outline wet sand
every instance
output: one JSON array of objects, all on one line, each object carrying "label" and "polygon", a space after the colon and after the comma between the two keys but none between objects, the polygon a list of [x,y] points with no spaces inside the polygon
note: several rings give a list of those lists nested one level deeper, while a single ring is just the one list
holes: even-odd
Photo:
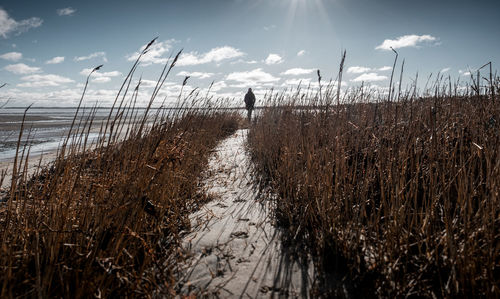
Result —
[{"label": "wet sand", "polygon": [[[24,121],[24,128],[20,146],[19,155],[21,155],[24,145],[28,144],[26,151],[30,148],[30,154],[28,166],[28,176],[33,175],[39,165],[44,166],[55,160],[58,150],[67,136],[70,127],[74,117],[75,109],[41,109],[28,113]],[[6,188],[10,183],[14,159],[23,117],[24,110],[16,109],[5,109],[0,111],[0,180],[2,172],[7,170],[6,176],[0,186],[0,188]],[[106,109],[97,111],[99,114],[94,116],[88,138],[88,148],[91,148],[93,143],[96,142],[102,125],[106,123],[109,111]],[[82,110],[76,119],[73,130],[73,133],[87,121],[89,111]],[[129,120],[125,120],[119,141],[122,138],[130,124]],[[147,122],[148,127],[151,122]],[[68,144],[70,146],[72,138]]]},{"label": "wet sand", "polygon": [[[57,150],[60,143],[67,134],[72,121],[72,115],[61,115],[48,113],[45,115],[38,113],[31,115],[26,115],[21,143],[21,148],[27,141],[31,146],[31,152],[33,156],[38,156],[44,153],[49,153]],[[0,162],[12,162],[15,156],[15,152],[23,119],[23,114],[9,114],[4,112],[0,114]],[[97,133],[103,118],[97,118],[94,122],[91,133]],[[80,120],[78,118],[74,126],[78,126]]]},{"label": "wet sand", "polygon": [[[41,167],[48,165],[57,158],[57,150],[37,155],[31,156],[28,161],[27,173],[28,177],[34,175],[37,170]],[[6,161],[0,161],[0,176],[2,171],[6,171],[6,175],[0,187],[0,191],[3,189],[8,188],[10,185],[12,177],[13,160],[8,160]],[[22,165],[24,167],[24,161]]]},{"label": "wet sand", "polygon": [[214,156],[210,160],[204,183],[206,190],[215,199],[190,217],[192,230],[184,239],[184,251],[190,257],[179,269],[179,289],[182,295],[191,295],[224,298],[298,297],[307,298],[311,287],[314,282],[314,268],[310,258],[298,258],[281,242],[283,234],[279,228],[274,225],[271,202],[268,196],[260,193],[253,174],[252,163],[245,147],[247,130],[239,130],[236,134],[225,140],[216,148]]},{"label": "wet sand", "polygon": [[[19,151],[19,160],[23,150],[23,148],[29,139],[25,155],[29,147],[30,154],[28,164],[28,177],[34,174],[39,165],[44,166],[56,159],[57,151],[68,132],[72,119],[57,119],[52,116],[32,115],[27,115],[26,118]],[[0,172],[7,170],[6,176],[0,188],[6,188],[10,183],[17,144],[21,127],[22,115],[14,115],[2,114],[0,122]],[[91,135],[91,139],[96,137],[98,132],[100,123],[98,122],[92,126]]]},{"label": "wet sand", "polygon": [[[32,113],[28,112],[24,121],[25,123],[24,128],[41,129],[46,129],[64,127],[69,127],[74,117],[74,112],[62,113],[58,114],[47,110],[45,114],[43,111]],[[0,131],[19,131],[23,120],[23,114],[15,113],[10,114],[8,110],[0,111]],[[102,115],[94,117],[94,122],[99,122],[107,118]],[[78,122],[82,116],[85,118],[87,117],[81,113],[88,113],[88,111],[80,112],[80,113],[76,120]]]}]

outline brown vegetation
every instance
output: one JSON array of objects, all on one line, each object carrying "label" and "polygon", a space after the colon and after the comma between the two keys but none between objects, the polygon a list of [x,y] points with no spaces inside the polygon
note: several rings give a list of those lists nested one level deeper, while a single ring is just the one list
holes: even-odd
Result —
[{"label": "brown vegetation", "polygon": [[69,132],[59,151],[56,161],[48,167],[38,169],[35,176],[28,177],[29,146],[21,128],[10,190],[3,196],[0,208],[0,234],[2,239],[0,250],[0,297],[108,297],[168,295],[174,292],[173,270],[182,257],[179,246],[183,231],[189,230],[188,215],[207,199],[198,189],[199,177],[207,162],[209,153],[216,143],[236,130],[239,118],[237,114],[230,112],[218,113],[216,108],[202,110],[190,109],[196,101],[209,101],[193,92],[186,96],[179,95],[180,104],[184,109],[150,109],[170,69],[175,63],[177,56],[170,65],[166,64],[146,110],[135,108],[140,82],[129,97],[127,92],[140,57],[125,80],[106,121],[102,123],[98,141],[92,144],[88,139],[96,109],[82,113],[79,106]]},{"label": "brown vegetation", "polygon": [[[368,95],[362,87],[346,95],[342,106],[331,106],[336,99],[331,91],[321,98],[319,94],[307,96],[300,89],[286,96],[282,94],[267,97],[276,106],[265,109],[250,132],[249,141],[251,151],[258,168],[278,195],[275,204],[278,221],[289,230],[291,242],[303,242],[316,255],[316,263],[327,283],[328,272],[344,271],[353,282],[355,293],[394,297],[415,295],[428,297],[473,296],[499,297],[500,291],[500,103],[489,86],[482,96],[478,87],[470,86],[451,96],[443,92],[449,87],[436,84],[434,96],[418,98],[411,92],[392,96],[401,100],[394,102]],[[312,103],[316,109],[302,109]]]},{"label": "brown vegetation", "polygon": [[[342,296],[344,292],[320,287],[329,284],[329,272],[344,273],[352,282],[355,295],[367,294],[385,297],[421,296],[434,297],[473,296],[500,297],[500,122],[499,79],[490,77],[488,86],[481,86],[479,73],[468,86],[442,84],[442,77],[419,98],[416,85],[407,92],[396,91],[391,81],[387,100],[383,94],[378,97],[362,86],[341,97],[340,87],[345,58],[344,52],[336,85],[322,86],[318,70],[318,92],[311,89],[267,95],[269,106],[263,109],[249,132],[249,147],[258,170],[275,192],[275,214],[279,223],[290,232],[288,242],[304,245],[301,249],[312,252],[320,275],[318,291],[331,290],[333,295]],[[0,209],[0,297],[98,297],[173,296],[175,292],[174,267],[183,257],[179,249],[183,232],[189,230],[188,215],[207,199],[199,191],[199,178],[216,143],[236,130],[240,117],[235,113],[215,108],[200,110],[192,107],[214,107],[194,90],[187,95],[179,94],[179,109],[151,109],[180,53],[165,65],[145,111],[136,107],[140,83],[131,91],[131,81],[142,56],[154,40],[144,48],[118,92],[107,119],[101,123],[98,142],[88,140],[97,109],[80,111],[88,83],[88,79],[72,124],[53,164],[37,170],[34,176],[28,177],[29,139],[20,131],[10,188],[1,198]],[[0,185],[7,175],[3,170],[0,174]]]}]

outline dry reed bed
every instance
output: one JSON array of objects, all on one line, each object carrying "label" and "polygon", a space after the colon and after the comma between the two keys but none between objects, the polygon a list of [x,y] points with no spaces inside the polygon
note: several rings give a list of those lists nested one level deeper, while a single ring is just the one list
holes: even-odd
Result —
[{"label": "dry reed bed", "polygon": [[206,199],[198,191],[198,177],[207,162],[209,152],[217,142],[235,130],[237,126],[236,118],[231,115],[211,113],[208,115],[185,115],[182,119],[167,125],[154,126],[146,136],[129,139],[115,145],[59,161],[54,166],[45,169],[19,188],[13,198],[3,205],[0,212],[2,241],[0,264],[2,268],[2,297],[33,296],[40,294],[45,297],[59,296],[68,297],[150,295],[157,291],[172,292],[173,282],[170,273],[179,257],[177,251],[182,231],[189,230],[188,214]]},{"label": "dry reed bed", "polygon": [[[295,109],[308,98],[299,100],[299,91],[292,98],[277,95],[269,98],[276,106],[264,110],[250,132],[249,141],[252,155],[260,171],[277,193],[276,214],[280,223],[289,229],[292,241],[305,243],[317,258],[317,264],[323,274],[346,270],[355,287],[355,293],[390,297],[415,295],[428,297],[471,296],[499,297],[500,290],[500,100],[493,101],[485,96],[438,96],[433,98],[417,99],[406,96],[400,102],[356,103],[359,92],[343,99],[352,103],[337,107],[325,105],[312,110]],[[336,101],[329,93],[324,102]]]},{"label": "dry reed bed", "polygon": [[[240,117],[234,112],[218,112],[219,102],[211,109],[200,110],[192,107],[204,102],[208,105],[211,99],[194,91],[186,95],[181,93],[178,98],[180,110],[151,109],[153,103],[179,55],[167,62],[152,93],[147,109],[143,111],[136,106],[140,80],[134,90],[130,87],[133,75],[141,58],[154,40],[143,49],[119,90],[107,120],[100,125],[99,140],[91,144],[89,137],[96,111],[95,107],[86,113],[80,111],[88,80],[68,135],[59,150],[57,159],[48,167],[38,169],[32,178],[27,175],[30,136],[23,136],[24,127],[20,131],[11,186],[0,202],[0,232],[1,236],[0,257],[0,297],[126,297],[162,295],[172,296],[174,284],[172,272],[182,255],[178,250],[182,232],[189,230],[188,215],[207,199],[199,190],[199,176],[208,161],[208,155],[218,142],[236,130]],[[5,179],[3,171],[0,180]]]}]

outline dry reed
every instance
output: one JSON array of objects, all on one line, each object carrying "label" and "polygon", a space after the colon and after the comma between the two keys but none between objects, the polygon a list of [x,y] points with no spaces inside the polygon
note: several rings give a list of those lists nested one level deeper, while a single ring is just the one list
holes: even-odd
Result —
[{"label": "dry reed", "polygon": [[[498,78],[482,88],[478,82],[462,87],[456,86],[453,94],[451,85],[437,83],[423,93],[435,95],[422,98],[416,98],[417,83],[406,92],[386,98],[384,94],[369,93],[363,86],[345,94],[342,104],[335,108],[328,104],[337,100],[331,91],[322,97],[301,88],[281,95],[267,95],[270,106],[263,111],[249,134],[249,143],[253,158],[266,182],[277,194],[275,205],[278,222],[290,231],[290,241],[302,244],[313,253],[324,284],[328,284],[329,273],[347,273],[355,294],[386,297],[422,296],[427,297],[500,297],[500,99],[493,97],[500,86]],[[335,292],[329,295],[342,296]]]},{"label": "dry reed", "polygon": [[[130,96],[128,92],[134,73],[142,55],[146,53],[153,40],[143,51],[126,77],[106,121],[95,124],[96,106],[89,110],[80,109],[83,101],[88,80],[67,136],[53,164],[36,171],[37,175],[28,177],[29,143],[20,131],[11,187],[0,207],[0,234],[2,238],[0,249],[0,297],[101,297],[172,296],[174,291],[173,271],[176,264],[182,257],[178,249],[183,232],[190,230],[188,215],[207,199],[198,189],[199,176],[208,161],[208,155],[217,142],[236,130],[240,116],[231,112],[217,112],[218,103],[213,109],[193,109],[197,102],[210,100],[194,92],[178,98],[185,109],[151,109],[152,105],[176,59],[166,64],[146,110],[137,108],[136,103],[140,82]],[[94,125],[100,126],[99,140],[93,143],[88,138]]]}]

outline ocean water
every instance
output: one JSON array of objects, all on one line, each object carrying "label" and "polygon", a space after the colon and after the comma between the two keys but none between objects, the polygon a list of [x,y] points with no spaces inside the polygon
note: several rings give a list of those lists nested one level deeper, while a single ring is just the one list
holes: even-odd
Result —
[{"label": "ocean water", "polygon": [[[25,144],[29,144],[31,157],[56,151],[62,143],[67,135],[75,114],[77,108],[39,108],[33,107],[28,110],[25,121],[20,151]],[[16,154],[16,148],[25,108],[0,108],[0,162],[12,162]],[[97,139],[100,126],[102,122],[106,121],[110,112],[109,108],[101,108],[96,110],[91,132],[89,135],[89,144]],[[82,116],[86,119],[92,109],[84,108],[79,111],[76,124]],[[152,109],[149,114],[150,117],[154,116],[158,110]],[[139,116],[143,115],[144,109],[139,108],[138,111]],[[246,113],[244,109],[235,108],[241,112],[242,116]],[[175,112],[177,110],[167,109],[166,113]]]},{"label": "ocean water", "polygon": [[[61,145],[68,132],[75,114],[77,108],[32,108],[27,111],[24,127],[20,151],[25,144],[30,145],[30,156],[37,156],[44,153],[53,152]],[[25,108],[2,108],[0,111],[0,162],[8,162],[14,159],[24,112]],[[106,119],[109,113],[109,109],[97,109],[94,120],[95,124],[93,127],[97,127],[102,120]],[[86,116],[90,113],[90,109],[81,109],[77,118],[77,123],[82,115]],[[91,142],[97,139],[99,133],[93,132],[88,135]]]}]

